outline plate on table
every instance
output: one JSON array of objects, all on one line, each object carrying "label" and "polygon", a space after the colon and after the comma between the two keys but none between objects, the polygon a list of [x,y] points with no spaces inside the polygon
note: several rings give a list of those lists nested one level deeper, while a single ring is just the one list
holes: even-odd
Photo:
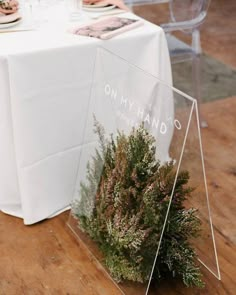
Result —
[{"label": "plate on table", "polygon": [[17,12],[9,15],[6,15],[0,14],[0,29],[3,29],[11,27],[17,25],[21,20],[22,19],[20,14]]},{"label": "plate on table", "polygon": [[20,18],[21,18],[21,17],[20,13],[16,12],[8,15],[2,14],[0,12],[0,24],[3,24],[13,22]]},{"label": "plate on table", "polygon": [[2,29],[9,28],[15,26],[20,23],[22,19],[20,18],[19,18],[14,21],[7,23],[0,23],[0,31]]},{"label": "plate on table", "polygon": [[83,4],[83,10],[87,11],[88,12],[102,12],[110,10],[116,7],[115,5],[103,4]]},{"label": "plate on table", "polygon": [[92,8],[105,7],[109,5],[109,4],[102,3],[96,2],[98,3],[88,4],[83,3],[83,7],[88,8]]}]

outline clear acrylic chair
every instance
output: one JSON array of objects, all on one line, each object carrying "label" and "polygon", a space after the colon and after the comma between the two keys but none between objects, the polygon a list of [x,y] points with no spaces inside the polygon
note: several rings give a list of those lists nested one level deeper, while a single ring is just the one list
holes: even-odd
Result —
[{"label": "clear acrylic chair", "polygon": [[[193,88],[194,96],[197,100],[199,104],[199,108],[200,110],[201,96],[201,72],[200,68],[201,56],[202,52],[200,38],[200,27],[206,19],[207,11],[211,0],[169,0],[170,22],[160,25],[166,33],[167,40],[172,64],[173,64],[190,60],[192,61],[192,72]],[[191,45],[188,45],[177,38],[170,33],[180,31],[191,36]],[[201,127],[207,127],[207,122],[200,116]]]}]

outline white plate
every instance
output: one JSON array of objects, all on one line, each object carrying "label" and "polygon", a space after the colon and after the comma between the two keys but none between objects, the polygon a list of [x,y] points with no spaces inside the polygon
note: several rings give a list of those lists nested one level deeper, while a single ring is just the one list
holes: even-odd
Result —
[{"label": "white plate", "polygon": [[17,19],[16,21],[8,23],[2,24],[0,24],[0,30],[3,29],[15,26],[20,23],[22,19],[20,18],[21,19]]},{"label": "white plate", "polygon": [[83,7],[87,8],[91,8],[104,7],[108,6],[110,4],[101,3],[97,2],[99,3],[89,4],[83,4]]},{"label": "white plate", "polygon": [[0,18],[0,24],[2,24],[11,23],[19,19],[20,17],[21,19],[21,16],[19,12],[17,12],[7,15],[2,15],[1,13]]},{"label": "white plate", "polygon": [[115,5],[111,5],[101,6],[98,7],[97,5],[88,5],[84,6],[83,4],[83,9],[84,11],[93,12],[102,12],[110,10],[116,7]]}]

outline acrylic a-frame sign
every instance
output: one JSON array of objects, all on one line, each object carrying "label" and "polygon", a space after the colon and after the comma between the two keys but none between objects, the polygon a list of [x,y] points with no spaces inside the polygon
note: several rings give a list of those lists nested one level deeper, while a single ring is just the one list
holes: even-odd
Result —
[{"label": "acrylic a-frame sign", "polygon": [[[186,208],[196,207],[198,216],[201,221],[201,235],[192,241],[193,245],[196,250],[199,262],[211,272],[216,278],[220,279],[220,275],[211,215],[200,133],[198,113],[196,100],[162,82],[155,77],[147,73],[114,54],[103,48],[98,47],[93,76],[90,98],[87,105],[87,116],[83,133],[83,139],[80,150],[78,170],[75,186],[75,193],[68,225],[95,260],[102,264],[102,258],[97,247],[78,226],[78,211],[81,219],[85,220],[91,219],[96,201],[96,194],[98,183],[92,182],[90,173],[90,198],[87,194],[89,178],[87,172],[88,162],[92,163],[96,156],[96,149],[99,150],[98,136],[94,131],[94,117],[104,129],[106,140],[112,134],[114,139],[120,131],[129,136],[133,128],[137,128],[142,124],[155,139],[156,155],[161,164],[172,160],[174,163],[175,177],[162,225],[158,228],[159,232],[155,250],[150,260],[148,278],[145,283],[132,283],[128,281],[116,284],[105,265],[101,268],[105,276],[109,277],[114,284],[114,290],[112,294],[133,294],[142,295],[151,293],[151,283],[162,240],[168,221],[168,216],[178,175],[182,169],[188,170],[190,174],[189,185],[195,188],[190,199],[186,201]],[[100,162],[100,170],[97,174],[102,173],[103,168]],[[100,175],[96,175],[99,180]]]}]

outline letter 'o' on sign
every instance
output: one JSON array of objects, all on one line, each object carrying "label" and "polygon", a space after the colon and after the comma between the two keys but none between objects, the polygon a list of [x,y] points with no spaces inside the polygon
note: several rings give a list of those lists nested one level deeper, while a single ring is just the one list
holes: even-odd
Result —
[{"label": "letter 'o' on sign", "polygon": [[180,127],[182,127],[180,122],[178,121],[180,120],[175,119],[174,122],[175,127],[179,130],[182,128]]},{"label": "letter 'o' on sign", "polygon": [[109,84],[106,84],[105,87],[105,94],[108,95],[110,94],[111,90],[111,88]]}]

